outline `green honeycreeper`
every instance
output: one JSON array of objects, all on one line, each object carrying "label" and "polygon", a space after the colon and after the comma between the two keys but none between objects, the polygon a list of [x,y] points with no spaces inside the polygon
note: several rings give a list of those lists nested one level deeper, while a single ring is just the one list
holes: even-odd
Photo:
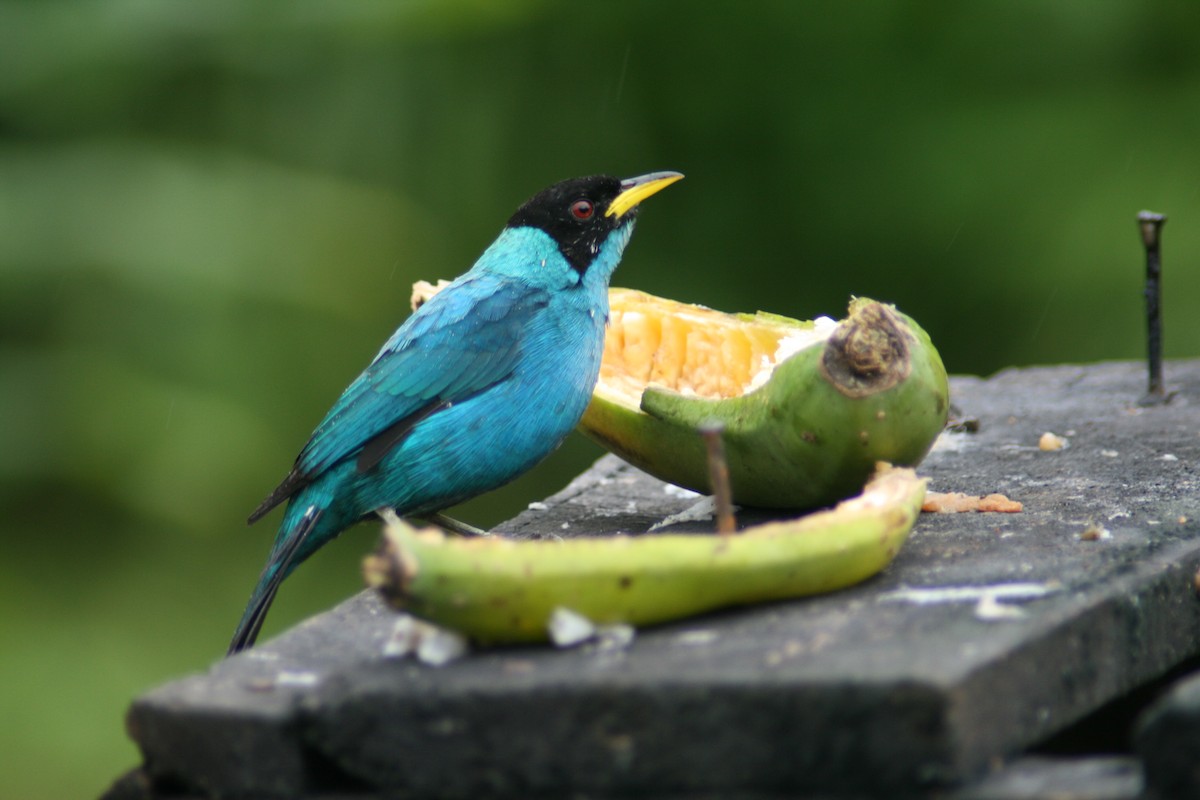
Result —
[{"label": "green honeycreeper", "polygon": [[639,202],[683,177],[676,172],[660,172],[624,180],[603,175],[567,180],[541,191],[521,206],[471,269],[420,307],[395,332],[364,371],[337,400],[299,454],[290,473],[249,517],[252,524],[286,499],[287,508],[266,563],[230,645],[231,654],[253,645],[281,582],[309,556],[352,524],[386,506],[403,516],[426,516],[512,481],[554,450],[582,417],[598,377],[608,312],[608,284],[632,233]]}]

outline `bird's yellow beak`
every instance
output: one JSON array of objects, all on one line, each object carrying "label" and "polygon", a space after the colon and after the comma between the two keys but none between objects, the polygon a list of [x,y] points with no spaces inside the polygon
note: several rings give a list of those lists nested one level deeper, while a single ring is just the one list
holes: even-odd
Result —
[{"label": "bird's yellow beak", "polygon": [[643,200],[684,177],[681,173],[670,171],[652,173],[621,181],[621,193],[610,203],[605,215],[619,218],[637,205]]}]

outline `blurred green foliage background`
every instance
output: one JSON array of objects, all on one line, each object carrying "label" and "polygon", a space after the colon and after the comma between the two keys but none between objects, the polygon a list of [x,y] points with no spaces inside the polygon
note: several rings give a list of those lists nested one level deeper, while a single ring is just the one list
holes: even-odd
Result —
[{"label": "blurred green foliage background", "polygon": [[[1145,206],[1171,215],[1165,233],[1167,355],[1197,356],[1200,227],[1200,4],[1189,2],[834,3],[448,2],[109,0],[105,2],[0,2],[0,748],[6,797],[93,796],[138,756],[122,732],[122,712],[135,693],[219,659],[261,565],[278,516],[248,531],[243,518],[283,474],[322,413],[407,313],[410,283],[463,272],[523,199],[553,181],[574,175],[680,169],[688,179],[649,204],[616,283],[728,310],[765,309],[801,318],[841,311],[851,293],[892,301],[924,323],[953,372],[987,374],[1007,365],[1142,357],[1141,262],[1134,214]],[[358,590],[357,562],[376,534],[366,525],[342,538],[288,581],[267,627],[268,636]],[[456,515],[491,525],[560,487],[600,453],[577,437],[531,475]]]}]

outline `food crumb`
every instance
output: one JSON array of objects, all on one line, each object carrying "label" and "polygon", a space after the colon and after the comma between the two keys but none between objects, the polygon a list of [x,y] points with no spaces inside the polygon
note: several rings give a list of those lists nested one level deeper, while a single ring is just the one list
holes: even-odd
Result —
[{"label": "food crumb", "polygon": [[994,594],[984,594],[978,601],[973,612],[976,619],[983,621],[999,621],[1020,619],[1026,616],[1026,612],[1019,607],[1000,602]]},{"label": "food crumb", "polygon": [[594,637],[597,631],[595,624],[585,616],[565,607],[559,606],[553,609],[547,627],[551,640],[556,647],[567,648],[575,646]]},{"label": "food crumb", "polygon": [[691,646],[707,645],[717,640],[718,634],[715,630],[702,629],[696,630],[685,631],[677,635],[674,640],[676,644]]},{"label": "food crumb", "polygon": [[1111,532],[1106,528],[1099,524],[1094,523],[1087,526],[1079,535],[1080,540],[1085,541],[1095,541],[1109,539],[1113,538]]},{"label": "food crumb", "polygon": [[984,512],[1011,513],[1021,512],[1024,506],[1021,502],[1012,500],[1004,495],[995,493],[984,496],[975,496],[959,493],[927,492],[921,511],[937,513]]},{"label": "food crumb", "polygon": [[1068,445],[1068,440],[1051,432],[1044,432],[1040,438],[1038,444],[1040,450],[1048,452],[1062,450]]},{"label": "food crumb", "polygon": [[1017,501],[1014,501],[1001,494],[992,493],[984,497],[980,500],[978,511],[983,512],[1014,513],[1023,511],[1023,504]]},{"label": "food crumb", "polygon": [[414,283],[410,303],[411,307],[414,312],[437,293],[449,285],[451,281],[444,279],[439,279],[436,284],[422,280]]}]

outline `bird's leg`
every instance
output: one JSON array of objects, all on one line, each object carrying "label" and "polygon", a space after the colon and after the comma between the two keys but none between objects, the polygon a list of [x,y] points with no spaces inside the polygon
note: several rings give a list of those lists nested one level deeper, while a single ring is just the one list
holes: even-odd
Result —
[{"label": "bird's leg", "polygon": [[[435,512],[428,514],[415,516],[415,518],[436,526],[456,535],[467,537],[492,537],[491,533],[454,519],[439,512]],[[374,512],[386,523],[389,519],[389,515],[395,515],[395,510],[389,507],[382,507]]]},{"label": "bird's leg", "polygon": [[469,537],[490,537],[492,533],[454,519],[439,512],[435,512],[421,517],[426,521],[457,535]]}]

